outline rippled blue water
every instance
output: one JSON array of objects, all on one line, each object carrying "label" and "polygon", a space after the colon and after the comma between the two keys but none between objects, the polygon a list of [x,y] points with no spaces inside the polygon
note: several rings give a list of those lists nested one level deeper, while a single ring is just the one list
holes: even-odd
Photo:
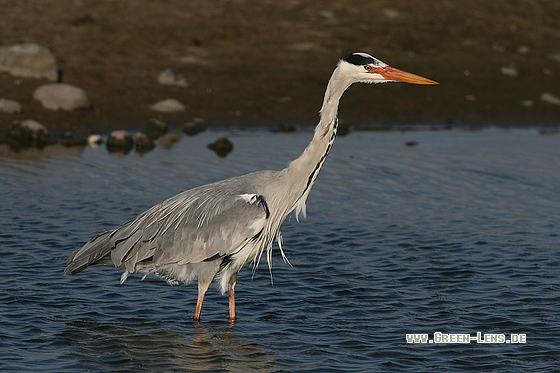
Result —
[{"label": "rippled blue water", "polygon": [[[540,135],[536,129],[489,129],[478,131],[355,132],[338,140],[308,200],[308,218],[297,224],[293,218],[284,225],[285,246],[292,268],[275,255],[273,286],[265,265],[252,276],[250,267],[241,271],[237,289],[239,320],[232,326],[227,324],[227,299],[212,288],[204,305],[202,326],[195,326],[191,320],[196,296],[196,285],[172,287],[154,277],[132,277],[121,287],[118,270],[95,266],[72,278],[61,275],[68,254],[100,231],[116,227],[160,201],[193,186],[263,168],[280,169],[302,152],[312,133],[273,134],[263,131],[228,133],[236,148],[225,160],[217,157],[205,146],[222,133],[208,132],[181,141],[168,150],[160,147],[145,155],[110,156],[105,149],[68,149],[57,147],[14,153],[0,146],[0,370],[18,372],[191,372],[284,372],[463,371],[548,372],[559,367],[560,315],[560,135]],[[432,339],[435,332],[478,334],[526,334],[526,343],[407,344],[406,334],[425,333]],[[417,146],[404,145],[413,140]]]}]

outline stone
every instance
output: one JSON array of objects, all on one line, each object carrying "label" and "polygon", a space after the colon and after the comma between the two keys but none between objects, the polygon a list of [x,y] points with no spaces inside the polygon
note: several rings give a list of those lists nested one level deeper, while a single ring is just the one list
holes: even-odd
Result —
[{"label": "stone", "polygon": [[158,143],[164,148],[168,149],[175,143],[181,140],[183,136],[181,133],[175,132],[171,132],[173,133],[167,133],[161,136]]},{"label": "stone", "polygon": [[117,152],[126,153],[132,149],[133,145],[133,141],[132,137],[128,131],[122,130],[116,130],[111,132],[107,141],[107,149],[111,152]]},{"label": "stone", "polygon": [[540,100],[546,103],[554,105],[560,105],[560,97],[558,97],[550,93],[546,92],[545,92],[540,95]]},{"label": "stone", "polygon": [[277,131],[282,132],[289,133],[287,132],[292,132],[296,131],[296,127],[295,126],[291,124],[283,123],[284,124],[279,124],[277,127]]},{"label": "stone", "polygon": [[205,130],[205,129],[201,124],[193,122],[189,122],[184,124],[183,129],[185,133],[189,136],[193,136]]},{"label": "stone", "polygon": [[90,134],[88,137],[87,142],[90,147],[95,148],[99,147],[102,144],[103,140],[102,136],[98,134]]},{"label": "stone", "polygon": [[192,119],[192,123],[193,121],[194,123],[202,125],[205,121],[203,118],[199,117],[195,117]]},{"label": "stone", "polygon": [[142,132],[149,136],[152,140],[156,140],[157,139],[162,135],[166,133],[168,129],[168,127],[166,123],[156,118],[151,118],[147,124],[147,128],[143,131]]},{"label": "stone", "polygon": [[219,138],[213,143],[209,144],[208,143],[208,148],[214,150],[219,157],[224,157],[233,150],[233,144],[227,139],[228,138],[224,136]]},{"label": "stone", "polygon": [[70,111],[81,108],[88,108],[92,107],[85,91],[82,89],[69,84],[61,83],[56,83],[39,86],[35,91],[32,97],[41,103],[44,108],[51,110],[58,110],[60,109]]},{"label": "stone", "polygon": [[170,113],[174,112],[178,112],[186,110],[186,108],[182,103],[175,99],[165,99],[157,102],[151,106],[150,105],[150,109],[155,111],[162,112]]},{"label": "stone", "polygon": [[182,87],[188,87],[188,83],[179,73],[172,69],[168,68],[159,74],[157,81],[162,85],[166,85]]},{"label": "stone", "polygon": [[529,46],[524,45],[517,48],[517,52],[518,54],[522,54],[524,55],[530,53],[531,50]]},{"label": "stone", "polygon": [[40,123],[34,120],[24,120],[22,121],[18,121],[11,125],[8,131],[8,137],[11,146],[17,148],[32,146],[37,147],[44,147],[47,143],[48,131],[46,127]]},{"label": "stone", "polygon": [[136,144],[136,151],[139,153],[143,153],[147,152],[151,150],[155,147],[155,143],[153,139],[147,134],[142,132],[138,132],[135,136]]},{"label": "stone", "polygon": [[151,118],[148,123],[147,128],[150,130],[156,131],[162,134],[166,133],[168,129],[168,125],[164,122],[156,118]]},{"label": "stone", "polygon": [[87,140],[83,138],[79,137],[74,137],[74,134],[70,131],[66,131],[62,134],[62,138],[61,145],[67,147],[79,146],[83,146],[87,145]]},{"label": "stone", "polygon": [[14,76],[22,77],[41,78],[45,78],[52,81],[57,81],[59,75],[56,58],[52,52],[46,48],[36,44],[29,43],[4,47],[0,47],[0,71],[7,72]]},{"label": "stone", "polygon": [[504,75],[513,77],[517,77],[519,73],[517,68],[515,66],[511,65],[509,66],[504,66],[500,68],[501,73]]},{"label": "stone", "polygon": [[0,111],[3,112],[11,114],[18,114],[22,112],[22,107],[20,103],[14,100],[0,98]]}]

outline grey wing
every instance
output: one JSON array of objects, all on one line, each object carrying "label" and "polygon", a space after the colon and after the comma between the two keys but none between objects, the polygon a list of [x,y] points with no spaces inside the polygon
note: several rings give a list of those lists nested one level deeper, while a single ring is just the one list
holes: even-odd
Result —
[{"label": "grey wing", "polygon": [[[115,266],[124,268],[131,273],[137,272],[137,263],[150,261],[157,267],[174,263],[183,264],[200,262],[215,259],[233,254],[252,238],[259,235],[265,224],[269,214],[265,198],[259,193],[260,189],[256,180],[264,181],[261,176],[266,176],[268,172],[260,172],[260,177],[255,173],[192,189],[177,195],[153,207],[116,230],[103,233],[101,241],[97,236],[70,256],[66,272],[76,273],[94,262],[83,265],[87,258],[99,258],[110,253],[110,257]],[[103,247],[96,253],[92,246]],[[71,264],[79,263],[82,257],[82,266]],[[95,244],[96,239],[102,244]]]}]

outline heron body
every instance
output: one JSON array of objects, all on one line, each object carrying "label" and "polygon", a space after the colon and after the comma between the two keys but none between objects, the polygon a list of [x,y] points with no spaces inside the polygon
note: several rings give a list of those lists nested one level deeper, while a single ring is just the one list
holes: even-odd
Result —
[{"label": "heron body", "polygon": [[263,170],[197,187],[178,194],[154,206],[119,228],[98,234],[68,257],[65,273],[77,274],[92,264],[112,265],[124,270],[121,283],[132,273],[156,274],[172,284],[188,283],[198,279],[198,297],[193,320],[199,321],[205,293],[214,279],[218,282],[222,293],[229,292],[229,319],[236,320],[235,287],[239,270],[251,261],[256,267],[264,251],[271,268],[273,240],[277,241],[283,256],[281,226],[289,214],[295,211],[296,217],[305,216],[307,197],[328,155],[336,136],[338,103],[347,88],[354,83],[378,83],[396,81],[420,84],[438,84],[431,80],[393,68],[366,53],[347,54],[340,60],[329,81],[320,113],[320,119],[310,143],[299,157],[281,171]]}]

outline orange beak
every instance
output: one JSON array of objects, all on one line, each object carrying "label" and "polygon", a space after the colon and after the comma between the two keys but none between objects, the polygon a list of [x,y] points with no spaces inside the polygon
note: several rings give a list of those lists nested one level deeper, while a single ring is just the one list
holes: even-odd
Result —
[{"label": "orange beak", "polygon": [[403,82],[407,83],[416,84],[430,85],[439,84],[439,83],[429,79],[407,72],[388,66],[384,67],[379,67],[372,70],[369,72],[378,74],[382,76],[389,81]]}]

